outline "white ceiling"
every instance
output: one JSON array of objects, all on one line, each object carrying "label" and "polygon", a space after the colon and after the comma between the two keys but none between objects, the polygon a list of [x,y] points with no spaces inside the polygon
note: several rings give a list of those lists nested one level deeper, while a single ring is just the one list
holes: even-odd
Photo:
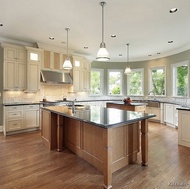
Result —
[{"label": "white ceiling", "polygon": [[[104,31],[105,42],[112,62],[116,61],[121,62],[127,60],[127,55],[126,44],[130,42],[129,61],[137,61],[157,58],[177,53],[185,50],[190,49],[190,0],[106,0],[106,4],[104,8],[105,32]],[[0,39],[8,38],[20,40],[33,43],[37,42],[53,46],[57,46],[66,49],[66,40],[66,27],[70,28],[69,37],[69,50],[76,54],[80,54],[86,56],[94,61],[101,42],[101,8],[100,4],[101,0],[0,0],[0,23],[4,23],[0,30]],[[170,14],[169,10],[175,7],[179,9],[176,13]],[[111,38],[111,34],[116,34],[117,38]],[[48,39],[51,35],[55,38],[53,41]],[[173,40],[173,43],[169,44],[168,40]],[[88,49],[84,49],[84,46],[88,46]],[[161,53],[159,56],[157,53]],[[147,56],[151,54],[153,56]]]}]

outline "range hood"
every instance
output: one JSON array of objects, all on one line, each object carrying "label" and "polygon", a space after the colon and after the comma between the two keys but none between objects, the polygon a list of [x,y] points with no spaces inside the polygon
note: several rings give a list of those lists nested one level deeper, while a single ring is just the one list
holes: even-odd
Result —
[{"label": "range hood", "polygon": [[41,70],[41,82],[51,83],[66,84],[72,84],[73,82],[71,77],[69,73],[67,72],[60,72],[48,70]]}]

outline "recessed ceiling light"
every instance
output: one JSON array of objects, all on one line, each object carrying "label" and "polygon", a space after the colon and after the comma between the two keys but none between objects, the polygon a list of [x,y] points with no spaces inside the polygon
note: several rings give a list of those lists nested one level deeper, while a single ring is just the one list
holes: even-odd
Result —
[{"label": "recessed ceiling light", "polygon": [[158,55],[162,53],[158,52],[157,55],[158,53]]},{"label": "recessed ceiling light", "polygon": [[152,56],[150,53],[148,56]]},{"label": "recessed ceiling light", "polygon": [[54,40],[54,37],[49,37],[50,40]]},{"label": "recessed ceiling light", "polygon": [[122,56],[122,54],[119,54],[119,56]]},{"label": "recessed ceiling light", "polygon": [[114,34],[110,36],[113,38],[115,38],[117,36]]},{"label": "recessed ceiling light", "polygon": [[88,46],[84,46],[84,49],[88,49]]},{"label": "recessed ceiling light", "polygon": [[0,26],[3,26],[2,22],[1,24],[0,22]]},{"label": "recessed ceiling light", "polygon": [[174,13],[178,11],[178,8],[172,8],[172,10],[171,8],[169,12],[171,13]]},{"label": "recessed ceiling light", "polygon": [[167,42],[169,43],[173,43],[173,41],[171,40],[169,41]]}]

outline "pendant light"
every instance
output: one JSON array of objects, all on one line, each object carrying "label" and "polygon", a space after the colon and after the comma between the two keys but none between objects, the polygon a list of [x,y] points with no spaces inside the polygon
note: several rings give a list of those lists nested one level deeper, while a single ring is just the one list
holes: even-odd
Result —
[{"label": "pendant light", "polygon": [[64,62],[62,68],[64,69],[68,69],[66,70],[72,69],[72,65],[68,54],[68,32],[70,29],[69,28],[65,28],[65,29],[67,32],[67,56]]},{"label": "pendant light", "polygon": [[97,54],[97,56],[96,60],[99,61],[106,61],[110,59],[109,56],[109,54],[107,50],[106,49],[106,45],[104,41],[104,5],[107,3],[103,2],[100,2],[100,4],[102,7],[102,42],[100,44],[100,48]]},{"label": "pendant light", "polygon": [[[131,72],[130,66],[127,66],[124,72],[126,75],[130,74]],[[129,61],[129,43],[127,43],[127,64]]]}]

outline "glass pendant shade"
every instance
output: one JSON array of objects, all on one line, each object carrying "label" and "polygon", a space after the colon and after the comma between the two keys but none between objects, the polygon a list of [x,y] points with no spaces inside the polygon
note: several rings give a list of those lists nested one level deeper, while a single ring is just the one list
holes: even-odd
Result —
[{"label": "glass pendant shade", "polygon": [[69,57],[67,57],[64,62],[62,67],[64,68],[62,69],[72,69],[72,65]]},{"label": "glass pendant shade", "polygon": [[65,29],[67,32],[67,56],[64,62],[62,68],[64,69],[68,69],[66,70],[72,69],[72,65],[68,54],[68,32],[70,29],[69,28],[65,28]]},{"label": "glass pendant shade", "polygon": [[130,67],[126,67],[125,71],[123,72],[127,75],[131,73],[131,71]]},{"label": "glass pendant shade", "polygon": [[[129,75],[131,72],[130,66],[127,66],[124,72],[124,74]],[[127,43],[127,64],[129,61],[129,43]]]},{"label": "glass pendant shade", "polygon": [[104,8],[105,2],[100,2],[100,4],[102,7],[102,41],[100,45],[100,48],[97,53],[97,57],[96,60],[99,61],[106,61],[110,60],[108,51],[107,51],[105,42],[104,41]]},{"label": "glass pendant shade", "polygon": [[105,47],[105,43],[102,42],[100,45],[100,48],[97,54],[97,56],[96,60],[101,61],[106,61],[110,59],[109,56],[109,54]]}]

